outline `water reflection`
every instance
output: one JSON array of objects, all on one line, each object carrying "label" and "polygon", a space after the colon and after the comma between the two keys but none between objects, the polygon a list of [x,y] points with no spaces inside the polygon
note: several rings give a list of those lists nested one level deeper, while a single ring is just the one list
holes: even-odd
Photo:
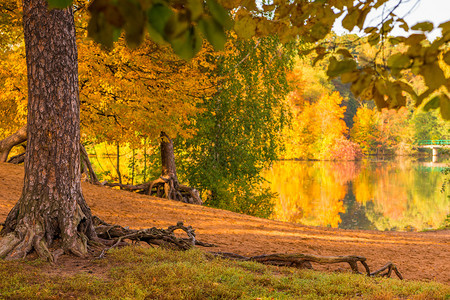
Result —
[{"label": "water reflection", "polygon": [[270,181],[271,189],[279,194],[275,207],[273,219],[299,223],[316,226],[326,226],[353,229],[403,230],[420,230],[439,227],[449,212],[450,202],[448,197],[449,193],[441,193],[441,187],[445,176],[440,172],[445,163],[437,166],[410,160],[402,160],[394,161],[333,162],[309,162],[287,161],[277,162],[271,169],[266,171],[265,176]]}]

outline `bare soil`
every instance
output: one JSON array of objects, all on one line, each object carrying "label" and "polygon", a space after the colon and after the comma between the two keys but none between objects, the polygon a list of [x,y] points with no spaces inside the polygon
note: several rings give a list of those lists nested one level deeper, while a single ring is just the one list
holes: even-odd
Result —
[{"label": "bare soil", "polygon": [[[450,285],[450,230],[426,232],[386,232],[336,229],[304,226],[296,224],[263,219],[222,210],[182,203],[83,183],[84,195],[94,214],[107,222],[138,229],[152,227],[165,228],[180,221],[195,228],[198,240],[218,245],[214,248],[204,248],[208,251],[216,251],[231,252],[247,256],[275,253],[304,253],[320,255],[357,255],[366,257],[371,270],[379,269],[389,261],[394,262],[405,278],[411,280],[436,281]],[[22,166],[0,163],[0,220],[4,220],[10,210],[20,197],[23,184],[24,171]],[[95,268],[91,261],[63,256],[59,261],[59,265],[49,272],[60,275],[69,275],[79,272],[101,273],[105,270]],[[348,265],[329,265],[322,266],[313,264],[314,269],[331,271],[348,270]]]}]

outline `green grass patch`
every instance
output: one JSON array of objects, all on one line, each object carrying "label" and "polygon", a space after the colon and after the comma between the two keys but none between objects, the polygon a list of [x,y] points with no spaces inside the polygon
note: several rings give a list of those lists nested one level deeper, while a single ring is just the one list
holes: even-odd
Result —
[{"label": "green grass patch", "polygon": [[0,299],[140,299],[323,299],[450,299],[450,286],[432,282],[431,283],[404,281],[393,279],[369,278],[364,276],[347,273],[322,273],[314,271],[268,266],[252,262],[237,262],[215,258],[198,250],[180,252],[157,249],[146,249],[138,247],[126,247],[108,252],[107,258],[96,261],[96,265],[102,273],[84,273],[62,276],[46,272],[52,267],[43,262],[15,261],[0,261]]}]

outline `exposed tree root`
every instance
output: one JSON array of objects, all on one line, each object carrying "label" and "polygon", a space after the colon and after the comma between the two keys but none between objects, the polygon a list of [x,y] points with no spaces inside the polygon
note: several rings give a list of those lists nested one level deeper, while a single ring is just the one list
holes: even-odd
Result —
[{"label": "exposed tree root", "polygon": [[103,185],[111,187],[120,187],[121,189],[140,193],[168,199],[174,200],[186,203],[201,205],[202,204],[202,200],[197,190],[191,187],[179,184],[177,180],[175,180],[170,176],[162,176],[157,179],[153,181],[138,185],[128,185],[117,183],[102,183]]},{"label": "exposed tree root", "polygon": [[20,154],[10,157],[12,158],[9,158],[7,162],[9,163],[16,164],[20,164],[24,162],[25,160],[25,152]]},{"label": "exposed tree root", "polygon": [[0,140],[0,162],[6,162],[8,157],[9,153],[13,147],[22,143],[26,141],[27,139],[27,130],[26,126],[22,126],[18,131],[13,134],[2,140]]},{"label": "exposed tree root", "polygon": [[[178,250],[188,250],[195,246],[212,247],[216,245],[197,241],[195,231],[191,226],[186,226],[181,222],[166,229],[159,229],[155,227],[138,230],[106,223],[96,216],[92,217],[95,231],[98,237],[89,241],[90,246],[96,246],[102,250],[98,258],[103,258],[108,250],[120,246],[124,246],[130,244],[126,241],[139,242],[145,242],[151,246],[155,245],[164,248]],[[393,270],[399,279],[403,279],[402,274],[398,270],[395,264],[390,262],[377,271],[371,272],[365,257],[352,255],[346,256],[322,256],[310,254],[271,254],[248,257],[233,253],[223,252],[210,252],[212,255],[223,258],[244,261],[253,261],[269,265],[312,269],[311,262],[322,264],[348,263],[352,271],[357,274],[364,274],[370,277],[391,277]],[[56,262],[57,257],[64,252],[60,247],[51,253],[47,246],[47,242],[35,227],[33,230],[17,231],[12,232],[2,237],[0,245],[0,257],[8,259],[24,258],[31,249],[35,249],[39,256],[47,259],[51,262]],[[183,238],[175,236],[175,230],[180,230],[184,232],[187,237]],[[358,266],[358,261],[364,268],[365,272],[360,272]],[[82,252],[82,250],[71,251],[75,255]]]},{"label": "exposed tree root", "polygon": [[[232,253],[222,252],[211,252],[213,255],[230,259],[246,261],[254,261],[269,265],[284,266],[312,269],[311,262],[322,264],[348,263],[353,272],[359,274],[365,274],[371,277],[379,276],[384,277],[390,277],[393,270],[398,277],[398,278],[403,279],[403,277],[394,264],[390,262],[388,263],[382,268],[374,272],[371,272],[369,267],[366,262],[366,258],[361,256],[321,256],[309,254],[273,254],[247,257]],[[362,273],[358,270],[358,262],[362,264],[366,272]],[[388,272],[381,273],[386,270]]]},{"label": "exposed tree root", "polygon": [[[136,242],[140,241],[148,243],[150,245],[156,245],[161,247],[179,250],[187,250],[196,245],[206,247],[213,247],[213,244],[204,243],[197,240],[195,234],[195,230],[190,226],[184,226],[183,222],[178,222],[176,225],[170,226],[166,229],[159,229],[155,227],[138,230],[126,228],[118,225],[112,225],[105,222],[94,216],[94,221],[95,227],[98,237],[107,240],[115,240],[114,244],[102,251],[101,257],[104,255],[105,251],[123,244],[123,240],[130,240]],[[177,229],[185,232],[188,238],[182,238],[176,237],[174,233]]]}]

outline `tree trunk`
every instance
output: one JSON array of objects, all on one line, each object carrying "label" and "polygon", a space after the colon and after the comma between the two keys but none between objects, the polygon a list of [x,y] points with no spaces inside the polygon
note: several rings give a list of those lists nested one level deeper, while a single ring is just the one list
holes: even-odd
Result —
[{"label": "tree trunk", "polygon": [[161,132],[160,136],[161,140],[160,144],[161,158],[162,168],[161,177],[171,177],[174,181],[178,182],[174,153],[173,141],[165,132]]},{"label": "tree trunk", "polygon": [[27,139],[27,130],[26,126],[24,126],[21,128],[16,132],[10,136],[0,141],[0,162],[6,162],[9,154],[11,150],[14,146],[18,145],[26,141]]},{"label": "tree trunk", "polygon": [[[72,8],[48,10],[46,0],[23,0],[23,17],[28,77],[28,117],[27,121],[28,143],[26,151],[24,186],[21,197],[9,214],[1,231],[0,256],[10,259],[21,258],[34,249],[41,256],[53,261],[55,255],[64,252],[82,256],[87,253],[87,240],[97,238],[92,222],[91,212],[82,195],[80,179],[80,130],[77,53],[73,13]],[[61,241],[54,244],[56,250],[52,253],[49,249],[55,239]]]},{"label": "tree trunk", "polygon": [[202,201],[197,190],[191,187],[180,184],[177,177],[173,141],[165,132],[161,132],[160,136],[161,140],[160,145],[162,169],[161,172],[161,177],[149,183],[148,187],[147,194],[178,201],[188,203],[201,205]]}]

